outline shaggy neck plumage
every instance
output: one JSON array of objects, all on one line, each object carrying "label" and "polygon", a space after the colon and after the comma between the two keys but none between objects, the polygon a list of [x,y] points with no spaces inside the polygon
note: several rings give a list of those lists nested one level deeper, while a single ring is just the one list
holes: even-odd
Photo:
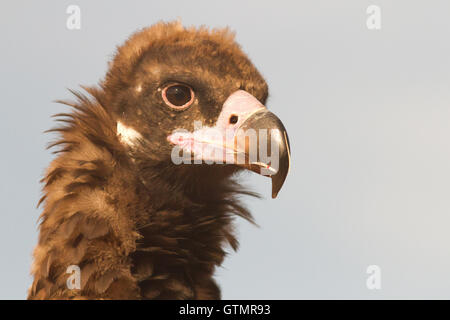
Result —
[{"label": "shaggy neck plumage", "polygon": [[[170,163],[151,160],[132,160],[129,150],[118,141],[115,122],[100,102],[76,93],[79,103],[67,103],[76,109],[72,114],[60,114],[67,125],[53,130],[61,133],[62,138],[51,146],[61,145],[60,154],[53,162],[45,178],[44,196],[42,200],[45,204],[41,219],[39,244],[35,251],[35,260],[32,272],[36,278],[30,290],[30,298],[61,298],[65,297],[170,299],[187,298],[220,298],[220,291],[212,278],[215,267],[221,264],[226,253],[223,248],[227,243],[235,250],[238,244],[233,234],[232,223],[234,216],[239,215],[251,221],[250,213],[233,198],[237,194],[253,194],[239,188],[230,178],[235,169],[204,166],[176,166]],[[82,286],[79,290],[68,290],[65,283],[68,275],[64,272],[69,265],[77,265],[81,268]],[[87,89],[94,96],[100,96],[97,90]]]}]

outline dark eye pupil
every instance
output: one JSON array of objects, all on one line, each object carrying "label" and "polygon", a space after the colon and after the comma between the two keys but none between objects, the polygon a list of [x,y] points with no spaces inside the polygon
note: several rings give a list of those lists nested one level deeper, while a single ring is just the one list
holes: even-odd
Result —
[{"label": "dark eye pupil", "polygon": [[175,85],[168,88],[167,87],[166,94],[167,100],[171,103],[176,106],[182,106],[189,102],[191,99],[191,91],[187,86],[179,85]]}]

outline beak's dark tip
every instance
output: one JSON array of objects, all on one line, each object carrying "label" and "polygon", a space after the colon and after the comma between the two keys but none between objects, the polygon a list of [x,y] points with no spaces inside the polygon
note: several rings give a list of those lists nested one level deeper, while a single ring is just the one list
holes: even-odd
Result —
[{"label": "beak's dark tip", "polygon": [[[244,121],[239,128],[246,132],[249,128],[258,132],[258,130],[266,130],[266,140],[257,139],[257,144],[258,157],[256,162],[261,165],[254,171],[260,174],[266,175],[262,169],[261,164],[266,164],[268,167],[273,165],[272,161],[261,156],[261,152],[260,148],[266,148],[265,151],[270,150],[272,156],[272,148],[278,148],[278,152],[276,154],[278,157],[278,164],[275,165],[276,173],[270,175],[272,182],[272,198],[276,198],[283,185],[289,171],[290,163],[290,150],[289,139],[285,128],[280,119],[268,110],[263,110],[258,112],[257,112]],[[276,132],[276,139],[272,140],[273,136],[274,138]]]}]

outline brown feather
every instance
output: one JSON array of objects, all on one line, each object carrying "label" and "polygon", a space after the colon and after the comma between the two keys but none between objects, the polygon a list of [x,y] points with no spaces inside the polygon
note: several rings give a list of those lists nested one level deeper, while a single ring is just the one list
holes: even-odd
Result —
[{"label": "brown feather", "polygon": [[[237,195],[256,195],[241,188],[232,179],[237,169],[232,167],[175,165],[160,157],[164,135],[170,128],[163,124],[159,125],[159,119],[178,119],[177,116],[158,111],[146,115],[149,121],[142,123],[142,117],[135,119],[137,128],[153,130],[153,144],[144,141],[140,142],[146,152],[133,151],[119,140],[116,129],[118,117],[122,117],[126,108],[136,109],[139,104],[130,102],[131,88],[137,76],[133,72],[147,63],[173,64],[178,59],[191,59],[184,64],[194,66],[187,74],[201,74],[214,88],[224,88],[207,97],[208,101],[223,101],[229,93],[240,88],[246,90],[263,102],[267,97],[267,85],[256,69],[234,41],[233,36],[228,30],[186,29],[176,23],[161,23],[135,34],[118,50],[111,67],[99,88],[83,87],[87,94],[71,90],[76,101],[58,101],[74,109],[71,113],[63,112],[56,115],[62,126],[47,131],[60,134],[59,139],[49,145],[58,154],[49,167],[43,181],[42,213],[40,217],[40,231],[38,244],[35,249],[32,270],[34,281],[29,290],[29,299],[220,299],[220,291],[213,278],[216,267],[221,265],[226,254],[226,245],[237,251],[238,243],[234,235],[233,220],[238,216],[254,223],[251,214],[237,199]],[[66,282],[70,275],[65,272],[70,265],[78,265],[81,269],[81,289],[67,289]],[[217,115],[214,110],[204,111],[212,122]]]}]

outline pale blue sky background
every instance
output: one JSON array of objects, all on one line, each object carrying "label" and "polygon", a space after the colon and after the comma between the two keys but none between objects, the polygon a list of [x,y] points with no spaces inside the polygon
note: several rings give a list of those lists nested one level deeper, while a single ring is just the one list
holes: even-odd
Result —
[{"label": "pale blue sky background", "polygon": [[[162,20],[181,18],[185,25],[229,26],[237,32],[237,39],[268,81],[271,95],[267,104],[283,121],[289,133],[292,146],[293,168],[277,200],[270,199],[270,180],[249,173],[246,183],[265,195],[265,200],[248,200],[260,228],[239,221],[241,250],[231,254],[216,274],[225,298],[286,299],[311,298],[450,298],[450,36],[450,1],[365,0],[255,1],[31,1],[2,1],[0,15],[1,156],[0,161],[0,299],[24,299],[30,282],[31,253],[37,238],[37,220],[40,213],[35,207],[40,195],[39,179],[53,156],[44,147],[52,137],[41,133],[53,125],[49,116],[65,108],[50,101],[71,97],[66,89],[95,83],[104,76],[108,61],[117,45],[121,43],[135,30]],[[372,4],[380,5],[382,12],[382,30],[370,32],[366,27],[366,8]],[[366,267],[373,264],[380,265],[382,272],[382,290],[371,291],[366,288]],[[82,30],[66,30],[66,7],[71,4],[79,5],[82,12]]]}]

